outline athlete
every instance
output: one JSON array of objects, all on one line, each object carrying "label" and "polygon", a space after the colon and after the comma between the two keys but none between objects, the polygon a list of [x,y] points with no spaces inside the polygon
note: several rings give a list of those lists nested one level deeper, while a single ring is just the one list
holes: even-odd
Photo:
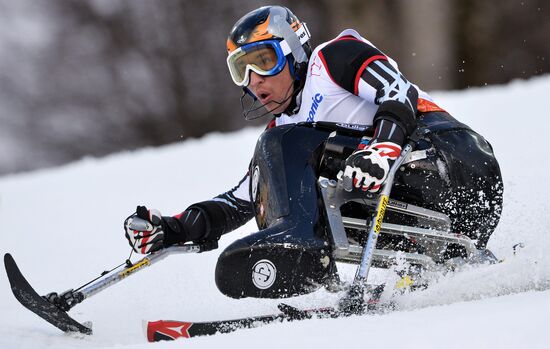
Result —
[{"label": "athlete", "polygon": [[[499,220],[502,204],[502,184],[499,167],[489,143],[481,136],[440,108],[429,95],[404,77],[395,61],[353,30],[345,30],[335,38],[312,49],[308,27],[284,6],[265,6],[248,13],[234,25],[227,40],[227,62],[233,82],[243,89],[243,113],[247,119],[269,114],[274,116],[259,140],[248,172],[236,187],[212,199],[194,204],[175,217],[162,216],[158,211],[141,206],[124,223],[127,240],[136,252],[145,254],[176,244],[215,241],[255,217],[260,230],[231,244],[219,257],[216,273],[217,287],[230,297],[282,297],[309,292],[331,279],[336,269],[326,237],[326,223],[318,208],[317,178],[320,172],[350,179],[355,189],[375,194],[386,179],[393,161],[398,157],[407,138],[418,128],[424,135],[416,147],[423,156],[406,166],[406,170],[397,176],[391,196],[407,202],[446,213],[452,220],[452,230],[476,240],[478,248],[483,249]],[[320,164],[324,146],[335,130],[345,133],[353,148],[333,170]],[[268,277],[277,272],[277,278]]]}]

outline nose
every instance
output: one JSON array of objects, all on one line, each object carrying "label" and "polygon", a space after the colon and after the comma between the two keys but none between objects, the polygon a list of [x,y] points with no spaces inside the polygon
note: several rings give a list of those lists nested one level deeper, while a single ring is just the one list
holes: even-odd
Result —
[{"label": "nose", "polygon": [[250,72],[249,83],[249,88],[255,89],[257,87],[266,79],[262,76],[253,71]]}]

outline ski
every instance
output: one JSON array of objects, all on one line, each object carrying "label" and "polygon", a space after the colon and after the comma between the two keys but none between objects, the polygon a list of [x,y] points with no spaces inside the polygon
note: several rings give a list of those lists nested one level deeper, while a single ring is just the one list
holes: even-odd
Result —
[{"label": "ski", "polygon": [[153,342],[169,340],[175,340],[179,338],[190,338],[199,336],[212,335],[220,333],[230,333],[242,329],[259,327],[267,324],[304,320],[314,318],[325,318],[342,316],[336,309],[331,307],[303,310],[284,304],[279,304],[278,308],[282,312],[278,314],[254,316],[236,319],[201,322],[194,322],[166,320],[151,321],[147,323],[146,330],[147,338],[149,342]]},{"label": "ski", "polygon": [[22,274],[15,261],[9,253],[5,253],[4,262],[6,271],[11,287],[12,292],[18,301],[25,307],[54,326],[65,332],[77,332],[89,335],[92,334],[92,329],[81,324],[72,318],[66,313],[45,299],[36,292]]},{"label": "ski", "polygon": [[[150,342],[174,340],[181,338],[189,338],[233,332],[242,329],[254,328],[274,323],[298,321],[310,319],[335,318],[349,316],[356,313],[346,312],[334,307],[327,307],[308,309],[304,310],[282,303],[277,306],[281,312],[277,314],[253,316],[242,318],[226,320],[220,320],[200,322],[194,322],[171,320],[160,320],[147,322],[145,328],[147,339]],[[370,298],[361,311],[361,314],[375,313],[391,309],[394,304],[390,303],[383,305],[379,304],[379,300],[385,285],[379,285],[371,291]]]}]

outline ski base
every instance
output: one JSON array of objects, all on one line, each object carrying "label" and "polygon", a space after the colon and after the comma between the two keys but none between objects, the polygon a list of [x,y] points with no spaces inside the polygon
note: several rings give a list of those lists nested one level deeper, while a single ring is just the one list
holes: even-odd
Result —
[{"label": "ski base", "polygon": [[54,326],[65,332],[77,332],[88,335],[92,334],[92,328],[83,325],[71,318],[68,314],[49,302],[37,293],[23,276],[12,256],[8,252],[4,257],[4,262],[6,271],[11,287],[13,293],[17,300],[25,307]]}]

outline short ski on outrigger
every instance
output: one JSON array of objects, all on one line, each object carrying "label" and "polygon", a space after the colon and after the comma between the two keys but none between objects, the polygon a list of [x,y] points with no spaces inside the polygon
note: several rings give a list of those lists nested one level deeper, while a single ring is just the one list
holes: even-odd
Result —
[{"label": "short ski on outrigger", "polygon": [[12,291],[16,298],[22,305],[54,326],[65,332],[79,332],[85,334],[92,334],[92,329],[81,324],[70,317],[67,313],[48,301],[37,293],[27,281],[20,271],[12,256],[9,253],[4,255],[4,263],[11,287]]},{"label": "short ski on outrigger", "polygon": [[118,282],[137,271],[175,253],[196,253],[206,251],[216,247],[211,244],[197,245],[191,244],[175,247],[171,247],[145,257],[133,264],[128,259],[123,267],[104,273],[98,278],[75,290],[71,289],[60,294],[52,292],[41,297],[24,277],[11,254],[7,253],[4,256],[4,264],[13,294],[22,305],[57,328],[64,332],[76,332],[88,335],[92,334],[92,329],[76,321],[67,314],[70,309],[84,300],[110,286]]}]

